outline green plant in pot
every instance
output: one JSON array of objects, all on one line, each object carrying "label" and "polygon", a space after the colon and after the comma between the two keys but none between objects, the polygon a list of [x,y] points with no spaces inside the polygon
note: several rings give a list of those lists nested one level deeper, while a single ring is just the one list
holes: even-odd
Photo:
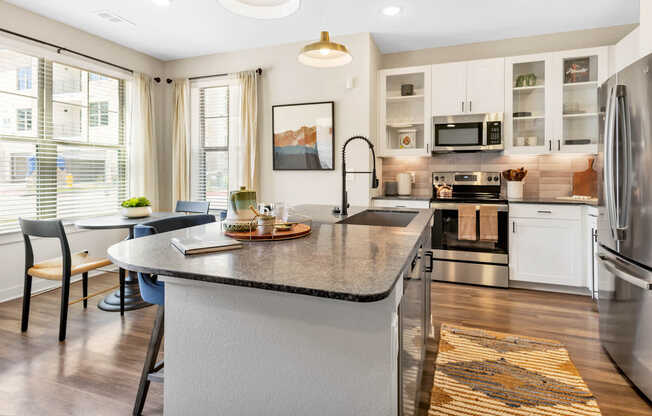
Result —
[{"label": "green plant in pot", "polygon": [[134,197],[126,200],[122,202],[121,207],[121,214],[128,218],[141,218],[150,216],[152,213],[151,202],[147,198],[143,196],[144,197]]}]

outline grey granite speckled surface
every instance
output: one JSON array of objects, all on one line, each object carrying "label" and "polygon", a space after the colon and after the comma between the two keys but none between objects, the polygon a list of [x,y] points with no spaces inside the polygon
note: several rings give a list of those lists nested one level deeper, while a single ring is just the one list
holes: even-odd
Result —
[{"label": "grey granite speckled surface", "polygon": [[520,199],[508,199],[508,203],[513,204],[549,204],[572,205],[578,205],[597,206],[597,200],[568,199],[547,198],[533,197],[527,197]]},{"label": "grey granite speckled surface", "polygon": [[[429,209],[395,209],[418,212],[417,216],[405,228],[334,224],[342,218],[333,215],[331,206],[306,205],[297,207],[295,212],[311,216],[313,231],[308,237],[293,240],[270,242],[244,242],[244,248],[225,252],[190,256],[185,256],[169,244],[172,237],[186,238],[192,236],[209,240],[222,232],[220,222],[121,242],[110,247],[108,251],[109,258],[120,267],[130,270],[214,283],[234,285],[360,302],[371,302],[383,299],[389,295],[401,272],[411,261],[423,237],[430,232],[429,224],[434,212]],[[350,216],[368,208],[351,207]]]}]

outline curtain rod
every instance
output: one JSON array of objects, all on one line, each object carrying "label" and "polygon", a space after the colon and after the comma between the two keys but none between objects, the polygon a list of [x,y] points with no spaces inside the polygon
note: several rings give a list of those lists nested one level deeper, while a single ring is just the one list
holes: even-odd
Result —
[{"label": "curtain rod", "polygon": [[135,72],[133,70],[95,57],[82,53],[48,42],[18,33],[11,31],[6,29],[0,28],[0,32],[2,32],[25,39],[38,43],[49,46],[56,49],[58,54],[59,54],[63,51],[70,53],[111,66],[128,72],[133,74]]},{"label": "curtain rod", "polygon": [[[195,80],[209,78],[217,77],[221,77],[231,75],[231,73],[221,73],[223,74],[206,75],[202,76],[190,77],[189,80]],[[263,70],[261,69],[263,68],[257,68],[255,71],[259,76],[262,75]],[[154,78],[154,80],[158,83],[162,82],[160,77],[158,77]],[[167,77],[166,82],[168,84],[172,83],[172,79],[168,78]]]}]

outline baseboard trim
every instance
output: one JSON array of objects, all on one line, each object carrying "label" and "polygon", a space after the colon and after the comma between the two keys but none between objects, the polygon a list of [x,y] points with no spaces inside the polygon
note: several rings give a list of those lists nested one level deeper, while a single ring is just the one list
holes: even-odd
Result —
[{"label": "baseboard trim", "polygon": [[[32,296],[60,288],[61,286],[61,282],[34,278],[32,285]],[[4,289],[0,291],[0,303],[3,303],[23,297],[23,284]],[[106,271],[93,271],[89,273],[89,278],[107,273]],[[81,280],[81,275],[76,275],[71,278],[71,283],[73,283]]]},{"label": "baseboard trim", "polygon": [[585,287],[576,287],[560,285],[556,285],[537,283],[520,281],[510,280],[509,283],[509,288],[522,289],[543,291],[569,294],[587,296],[591,296],[589,289]]}]

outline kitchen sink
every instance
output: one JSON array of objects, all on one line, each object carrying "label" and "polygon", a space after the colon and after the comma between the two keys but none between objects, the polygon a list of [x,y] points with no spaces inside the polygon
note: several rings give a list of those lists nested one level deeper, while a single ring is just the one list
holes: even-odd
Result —
[{"label": "kitchen sink", "polygon": [[401,211],[379,210],[366,210],[350,216],[336,223],[341,224],[364,225],[373,226],[400,227],[406,227],[419,213],[415,211]]}]

